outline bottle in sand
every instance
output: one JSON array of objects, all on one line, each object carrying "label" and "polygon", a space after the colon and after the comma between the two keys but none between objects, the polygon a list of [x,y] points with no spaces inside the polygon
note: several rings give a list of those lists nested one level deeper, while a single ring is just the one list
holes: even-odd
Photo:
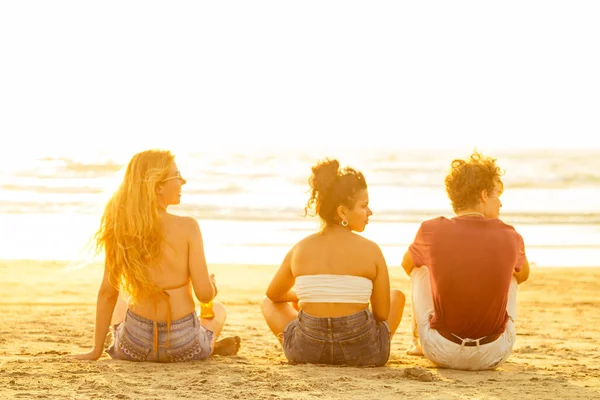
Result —
[{"label": "bottle in sand", "polygon": [[204,319],[212,319],[215,317],[213,307],[213,302],[212,300],[207,303],[200,303],[200,317]]}]

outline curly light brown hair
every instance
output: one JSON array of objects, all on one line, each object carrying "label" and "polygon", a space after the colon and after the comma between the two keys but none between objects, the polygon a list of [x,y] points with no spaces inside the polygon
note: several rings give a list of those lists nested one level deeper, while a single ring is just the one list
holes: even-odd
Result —
[{"label": "curly light brown hair", "polygon": [[494,189],[497,182],[502,194],[503,188],[501,177],[504,173],[496,164],[496,159],[489,157],[485,157],[477,151],[474,151],[468,159],[456,159],[452,161],[450,171],[445,179],[445,185],[447,194],[451,202],[454,212],[460,212],[467,209],[475,207],[479,202],[481,192],[485,190],[490,194]]}]

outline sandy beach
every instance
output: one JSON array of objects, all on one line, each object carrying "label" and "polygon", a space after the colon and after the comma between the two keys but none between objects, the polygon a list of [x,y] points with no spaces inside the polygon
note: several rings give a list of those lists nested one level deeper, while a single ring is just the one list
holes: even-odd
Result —
[{"label": "sandy beach", "polygon": [[[217,276],[220,289],[219,300],[226,305],[229,315],[223,334],[242,336],[242,349],[235,357],[215,357],[206,361],[180,364],[133,363],[113,360],[105,354],[98,362],[74,361],[64,355],[88,350],[92,340],[96,295],[102,270],[98,264],[78,269],[67,269],[65,262],[29,261],[0,261],[0,316],[0,399],[178,399],[182,398],[207,399],[380,399],[395,398],[418,399],[597,399],[600,394],[600,268],[533,268],[529,281],[521,285],[518,297],[517,340],[513,354],[499,370],[480,372],[466,372],[436,368],[425,359],[406,355],[410,337],[410,300],[406,306],[403,320],[393,340],[391,357],[386,366],[379,368],[362,368],[288,364],[275,337],[269,331],[261,316],[258,304],[275,268],[270,266],[211,265],[209,270]],[[409,294],[409,281],[401,269],[391,268],[392,285]]]}]

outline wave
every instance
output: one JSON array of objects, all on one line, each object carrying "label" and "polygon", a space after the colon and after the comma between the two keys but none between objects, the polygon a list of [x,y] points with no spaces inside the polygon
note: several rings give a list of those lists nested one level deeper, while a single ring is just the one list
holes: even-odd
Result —
[{"label": "wave", "polygon": [[[240,185],[252,180],[283,182],[308,188],[308,176],[312,162],[305,155],[297,154],[283,155],[238,156],[227,154],[205,160],[200,157],[196,163],[193,158],[181,169],[188,182],[205,188],[207,182],[224,182]],[[504,168],[507,172],[504,177],[505,187],[513,189],[560,189],[578,187],[593,187],[600,188],[600,152],[593,152],[583,155],[579,153],[573,154],[536,154],[532,155],[516,154],[509,155]],[[424,156],[420,153],[403,155],[381,153],[364,158],[364,168],[369,171],[366,177],[369,186],[380,187],[386,186],[404,188],[438,188],[443,186],[443,180],[449,163],[433,156]],[[11,181],[11,187],[4,187],[5,190],[21,190],[19,180],[33,180],[48,181],[47,186],[53,186],[49,180],[58,179],[85,179],[88,186],[94,187],[96,178],[117,178],[117,173],[122,170],[124,164],[109,160],[100,160],[85,161],[66,158],[42,158],[9,174],[5,171],[3,178]],[[38,182],[37,187],[44,186]]]},{"label": "wave", "polygon": [[[187,163],[182,160],[180,167],[188,182],[184,189],[186,203],[176,209],[200,219],[267,221],[297,221],[304,214],[297,196],[308,191],[308,175],[315,160],[310,154],[299,152],[278,153],[274,150],[263,154],[247,155],[234,153],[188,154]],[[506,196],[511,195],[511,204],[518,204],[524,210],[502,213],[503,219],[512,224],[563,224],[600,225],[600,211],[595,200],[600,194],[600,150],[590,150],[589,152],[575,151],[568,152],[514,151],[502,155],[502,167],[508,171],[505,177]],[[73,155],[69,157],[39,159],[32,163],[0,171],[0,212],[16,214],[71,213],[96,214],[102,211],[109,189],[116,186],[118,173],[125,164],[108,158],[78,159]],[[356,167],[364,167],[369,188],[376,189],[378,207],[372,221],[416,223],[440,215],[449,215],[449,209],[442,209],[445,205],[443,179],[451,158],[445,153],[423,151],[403,152],[380,151],[360,153]],[[271,197],[265,201],[264,196],[277,196],[277,206],[273,207]]]},{"label": "wave", "polygon": [[[595,250],[600,249],[600,244],[536,244],[527,243],[527,250],[538,249],[549,249],[572,250]],[[289,248],[289,243],[272,243],[250,242],[245,242],[239,245],[248,247],[263,248],[263,247],[276,248]],[[412,243],[406,242],[400,242],[378,241],[378,245],[382,247],[397,247],[406,248]],[[306,232],[309,234],[310,230]]]},{"label": "wave", "polygon": [[[185,188],[186,193],[195,194],[228,194],[239,193],[245,190],[243,186],[252,180],[261,180],[276,185],[283,183],[309,189],[307,177],[283,177],[272,175],[255,173],[239,174],[212,173],[208,175],[188,174],[185,177],[189,184]],[[0,184],[0,190],[9,191],[32,191],[40,193],[97,193],[104,192],[106,188],[100,185],[106,181],[98,182],[98,178],[110,178],[110,175],[97,175],[83,177],[62,175],[44,176],[32,172],[16,177],[21,179],[10,179],[10,183]],[[594,188],[600,190],[600,174],[595,174],[570,175],[535,180],[525,179],[505,179],[505,187],[511,191],[524,189],[565,190],[576,188]],[[398,171],[392,176],[381,176],[367,181],[370,188],[423,189],[443,189],[443,178],[417,174],[410,175],[404,171]],[[64,185],[63,181],[73,179],[73,183]]]},{"label": "wave", "polygon": [[[79,195],[92,194],[99,194],[106,193],[106,188],[97,186],[96,187],[85,185],[77,186],[63,185],[48,185],[42,182],[38,183],[26,183],[18,184],[12,183],[0,185],[0,190],[16,192],[33,192],[43,194],[53,194],[57,195],[66,194],[75,194]],[[233,184],[215,185],[206,184],[201,188],[186,188],[185,193],[191,195],[210,195],[233,194],[241,193],[245,190],[239,185]]]},{"label": "wave", "polygon": [[36,185],[29,184],[25,185],[13,184],[5,184],[0,186],[0,190],[11,191],[32,191],[37,193],[68,194],[98,194],[103,192],[103,189],[98,187],[80,186],[62,186],[60,187],[44,185],[40,184]]},{"label": "wave", "polygon": [[[304,217],[303,210],[295,207],[238,207],[210,205],[180,205],[176,207],[178,214],[188,215],[200,220],[260,221],[281,221],[292,222],[297,221]],[[543,225],[600,225],[600,212],[548,212],[522,211],[520,212],[503,212],[501,216],[502,220],[510,224]],[[82,214],[100,214],[104,205],[99,203],[93,204],[84,201],[58,202],[39,202],[33,203],[0,201],[0,212],[7,214],[36,214],[59,213]],[[371,222],[392,223],[419,223],[425,220],[442,216],[451,217],[447,210],[424,209],[402,210],[394,209],[378,210],[376,215],[371,217]]]},{"label": "wave", "polygon": [[70,158],[60,158],[46,157],[40,159],[40,166],[47,168],[53,167],[54,170],[58,173],[64,172],[68,175],[94,175],[113,174],[120,171],[124,166],[124,164],[108,160],[93,162],[77,161]]}]

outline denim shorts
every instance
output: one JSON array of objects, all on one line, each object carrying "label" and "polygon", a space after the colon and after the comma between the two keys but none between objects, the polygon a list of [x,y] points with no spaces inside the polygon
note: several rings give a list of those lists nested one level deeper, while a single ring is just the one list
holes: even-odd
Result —
[{"label": "denim shorts", "polygon": [[198,360],[203,360],[209,357],[211,353],[211,344],[214,333],[201,325],[196,313],[194,312],[180,319],[171,322],[169,337],[169,348],[164,347],[167,336],[167,322],[158,322],[158,350],[156,356],[153,351],[153,331],[154,321],[142,317],[128,310],[124,322],[113,326],[113,343],[106,352],[114,359],[137,361],[178,362]]},{"label": "denim shorts", "polygon": [[383,366],[387,361],[390,354],[390,331],[387,321],[376,321],[372,313],[369,308],[348,316],[331,318],[310,316],[301,310],[298,314],[298,318],[290,322],[283,331],[283,348],[286,358],[293,363],[331,364],[338,365],[373,366]]}]

